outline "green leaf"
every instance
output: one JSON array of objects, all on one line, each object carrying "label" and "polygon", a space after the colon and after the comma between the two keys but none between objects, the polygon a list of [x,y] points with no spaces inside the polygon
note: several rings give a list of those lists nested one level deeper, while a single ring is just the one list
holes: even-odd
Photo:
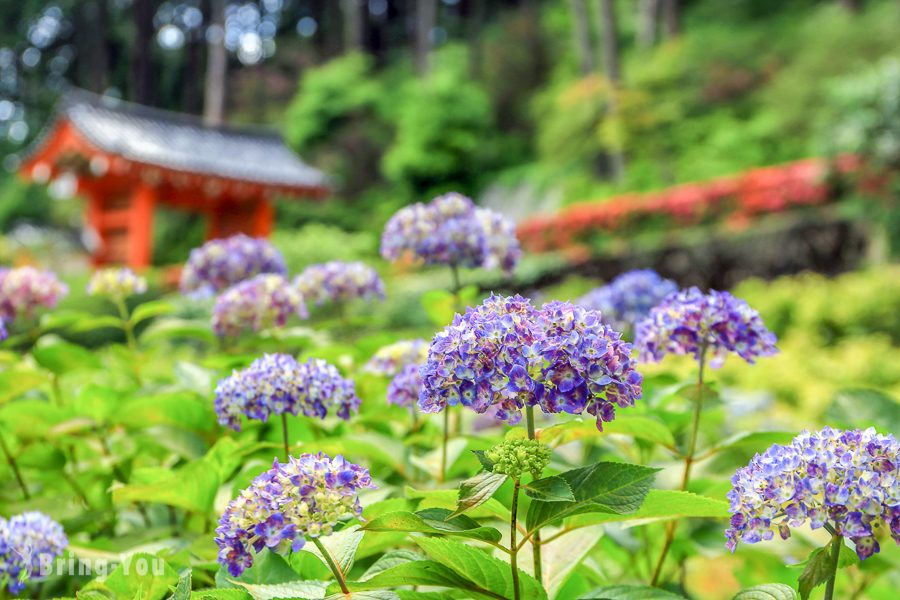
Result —
[{"label": "green leaf", "polygon": [[400,600],[400,598],[395,592],[386,590],[372,590],[374,591],[357,592],[353,592],[348,596],[342,592],[330,595],[325,598],[325,600]]},{"label": "green leaf", "polygon": [[479,461],[485,471],[491,472],[493,471],[494,463],[489,459],[485,455],[485,451],[481,450],[473,450],[473,452]]},{"label": "green leaf", "polygon": [[118,597],[131,598],[138,598],[142,600],[161,600],[167,596],[171,587],[179,581],[178,573],[161,558],[150,554],[138,553],[127,557],[104,581],[105,586],[114,592]]},{"label": "green leaf", "polygon": [[733,600],[797,600],[798,596],[796,591],[791,587],[784,584],[775,583],[773,584],[764,584],[745,589],[741,591],[733,597]]},{"label": "green leaf", "polygon": [[73,333],[81,333],[88,332],[100,329],[122,329],[124,325],[120,318],[112,315],[88,315],[79,319],[68,326],[67,331]]},{"label": "green leaf", "polygon": [[546,584],[548,592],[551,598],[556,597],[572,573],[581,563],[591,550],[598,544],[604,533],[602,526],[595,526],[568,533],[542,546],[543,580]]},{"label": "green leaf", "polygon": [[777,444],[788,444],[797,434],[796,432],[782,431],[755,431],[753,432],[743,432],[727,438],[712,448],[703,453],[703,456],[710,456],[728,450],[735,448],[745,448],[755,451],[762,451],[770,446]]},{"label": "green leaf", "polygon": [[684,597],[661,589],[647,586],[627,585],[616,585],[599,588],[579,597],[579,600],[684,600]]},{"label": "green leaf", "polygon": [[[442,459],[442,449],[438,448],[422,456],[414,456],[410,457],[410,462],[417,467],[428,473],[433,474],[439,472]],[[468,446],[468,441],[464,438],[456,438],[449,441],[447,448],[447,457],[446,461],[448,474]]]},{"label": "green leaf", "polygon": [[36,370],[26,370],[14,369],[0,373],[0,405],[15,399],[24,394],[48,383],[48,376],[45,374]]},{"label": "green leaf", "polygon": [[[360,591],[418,585],[446,587],[460,589],[471,589],[476,586],[464,578],[458,575],[451,569],[438,562],[430,560],[413,561],[403,562],[380,572],[371,577],[364,580],[353,582],[348,582],[348,588],[353,591]],[[329,588],[334,590],[335,583]]]},{"label": "green leaf", "polygon": [[873,426],[884,432],[893,432],[900,431],[900,402],[878,390],[853,388],[841,390],[835,395],[825,415],[829,423],[834,423],[848,427],[857,427],[862,428]]},{"label": "green leaf", "polygon": [[[831,564],[832,560],[832,544],[829,543],[826,547],[814,550],[803,563],[795,566],[803,565],[804,569],[798,579],[800,596],[802,600],[807,600],[810,596],[812,590],[828,581],[832,574]],[[838,568],[841,568],[841,562],[846,560],[846,555],[850,552],[846,551],[842,540],[838,547]]]},{"label": "green leaf", "polygon": [[601,437],[608,434],[614,434],[627,435],[637,439],[642,439],[670,449],[675,449],[675,440],[669,428],[657,418],[644,416],[618,415],[614,421],[604,424],[604,431],[598,431],[594,421],[580,418],[539,430],[537,437],[543,442],[554,447],[581,439]]},{"label": "green leaf", "polygon": [[166,319],[152,323],[141,335],[141,340],[145,342],[157,341],[192,340],[200,340],[210,344],[215,343],[216,338],[208,321],[187,320],[179,319]]},{"label": "green leaf", "polygon": [[453,319],[455,313],[457,312],[456,299],[453,294],[444,290],[435,289],[425,292],[421,298],[421,303],[431,323],[437,327],[443,327],[450,323]]},{"label": "green leaf", "polygon": [[172,595],[171,600],[190,600],[191,596],[192,580],[192,574],[191,570],[187,570],[180,577]]},{"label": "green leaf", "polygon": [[233,588],[220,588],[218,589],[209,589],[194,591],[191,595],[191,600],[252,600],[252,598],[246,590]]},{"label": "green leaf", "polygon": [[729,517],[729,507],[727,502],[683,491],[651,489],[638,510],[631,513],[593,513],[577,515],[566,520],[566,527],[573,528],[616,522],[628,522],[639,521],[643,523],[661,521],[679,518],[706,518],[725,519]]},{"label": "green leaf", "polygon": [[251,584],[234,580],[233,582],[247,591],[254,600],[273,600],[290,598],[296,600],[322,600],[326,595],[327,582],[313,581],[295,581],[273,584]]},{"label": "green leaf", "polygon": [[464,481],[460,484],[457,507],[455,511],[446,518],[450,519],[459,515],[482,504],[491,498],[496,491],[504,484],[507,479],[507,475],[500,473],[481,472],[475,476]]},{"label": "green leaf", "polygon": [[130,318],[133,325],[137,325],[150,318],[174,312],[174,307],[168,302],[164,300],[157,300],[144,303],[137,306],[133,311]]},{"label": "green leaf", "polygon": [[604,512],[618,514],[632,513],[639,509],[648,491],[658,469],[623,463],[601,462],[565,472],[558,475],[568,483],[575,497],[575,502],[549,502],[534,500],[529,507],[526,519],[528,531],[532,531],[563,518],[583,513],[594,512]]},{"label": "green leaf", "polygon": [[[443,538],[416,537],[414,540],[432,560],[436,561],[450,569],[457,575],[483,589],[498,594],[503,598],[512,598],[514,594],[510,565],[473,547]],[[519,570],[521,597],[531,599],[546,599],[547,595],[542,586],[531,576]]]},{"label": "green leaf", "polygon": [[79,370],[99,369],[102,365],[97,353],[88,350],[80,346],[66,342],[57,342],[44,346],[33,348],[32,353],[33,357],[41,366],[57,375]]},{"label": "green leaf", "polygon": [[[418,508],[422,509],[431,508],[444,508],[453,510],[457,507],[458,495],[458,490],[419,490],[409,487],[405,487],[406,498],[419,501]],[[510,513],[509,509],[492,497],[491,499],[469,511],[469,516],[475,518],[485,518],[489,517],[496,518],[502,521],[508,522],[510,518]]]},{"label": "green leaf", "polygon": [[360,581],[366,581],[394,567],[411,562],[424,560],[424,556],[415,551],[403,549],[398,549],[386,552],[368,568],[360,579]]},{"label": "green leaf", "polygon": [[540,500],[547,502],[575,502],[575,497],[567,481],[561,477],[557,476],[552,476],[539,479],[531,482],[524,487],[526,494],[533,499]]},{"label": "green leaf", "polygon": [[290,566],[282,556],[268,549],[264,550],[256,555],[253,564],[237,578],[231,577],[223,568],[216,573],[216,582],[219,587],[230,587],[239,586],[246,587],[246,584],[259,585],[273,585],[293,582],[298,580],[298,575]]},{"label": "green leaf", "polygon": [[142,429],[157,425],[167,425],[195,431],[211,431],[214,427],[215,415],[211,401],[199,397],[191,392],[169,392],[135,398],[119,405],[121,410],[115,412],[113,422],[137,429]]},{"label": "green leaf", "polygon": [[387,531],[397,531],[426,533],[436,535],[447,535],[463,537],[485,541],[500,542],[501,534],[497,529],[490,527],[482,527],[474,520],[464,515],[453,517],[451,511],[445,509],[433,508],[423,510],[416,513],[401,511],[386,514],[366,523],[361,529],[368,531],[380,532]]},{"label": "green leaf", "polygon": [[[348,573],[354,564],[357,549],[363,538],[364,534],[359,525],[353,525],[328,536],[319,539],[343,573]],[[327,564],[325,558],[314,544],[307,544],[303,550],[316,556],[325,564]]]}]

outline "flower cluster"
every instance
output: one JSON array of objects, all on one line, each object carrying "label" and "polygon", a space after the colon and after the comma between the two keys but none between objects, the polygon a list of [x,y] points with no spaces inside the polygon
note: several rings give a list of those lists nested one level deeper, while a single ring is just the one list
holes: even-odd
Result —
[{"label": "flower cluster", "polygon": [[392,376],[397,374],[410,364],[423,364],[427,358],[429,345],[427,341],[420,339],[411,340],[402,340],[380,348],[367,363],[364,370],[377,375]]},{"label": "flower cluster", "polygon": [[310,359],[302,364],[288,354],[271,354],[257,359],[245,369],[233,372],[231,376],[219,381],[215,393],[215,409],[220,424],[240,431],[240,414],[255,420],[267,421],[270,415],[297,414],[324,419],[331,409],[342,419],[349,419],[350,413],[358,410],[360,403],[353,381],[342,377],[334,366],[321,359]]},{"label": "flower cluster", "polygon": [[728,494],[732,516],[730,529],[726,530],[727,547],[733,551],[738,542],[753,543],[772,538],[776,530],[784,540],[790,536],[790,529],[809,523],[814,530],[829,524],[839,534],[854,541],[859,558],[863,560],[880,550],[875,531],[883,528],[900,545],[900,481],[898,477],[900,442],[892,435],[880,435],[874,429],[841,431],[826,427],[817,433],[803,432],[788,445],[774,445],[761,455],[756,455],[747,467],[739,469],[732,478],[732,489]]},{"label": "flower cluster", "polygon": [[550,461],[551,451],[549,447],[536,440],[522,439],[508,439],[486,451],[484,457],[493,464],[492,472],[505,474],[517,480],[525,473],[540,473],[546,468]]},{"label": "flower cluster", "polygon": [[53,308],[68,292],[67,286],[61,282],[53,272],[40,270],[27,266],[17,268],[0,270],[0,319],[9,322],[21,317],[31,318],[39,308]]},{"label": "flower cluster", "polygon": [[260,274],[268,273],[286,275],[287,271],[284,260],[276,248],[267,240],[260,238],[252,238],[242,233],[228,238],[212,240],[192,250],[181,275],[180,288],[183,293],[206,298],[235,284]]},{"label": "flower cluster", "polygon": [[309,317],[301,293],[281,275],[269,274],[262,274],[241,282],[226,290],[216,298],[212,319],[213,330],[219,337],[230,337],[237,336],[249,329],[256,332],[266,328],[283,326],[291,316]]},{"label": "flower cluster", "polygon": [[43,513],[37,512],[27,512],[12,517],[8,520],[0,518],[0,581],[6,581],[9,592],[15,595],[22,591],[28,578],[41,576],[44,567],[51,561],[62,554],[68,545],[68,541],[62,526]]},{"label": "flower cluster", "polygon": [[405,255],[410,254],[426,263],[470,267],[501,268],[510,272],[515,266],[520,256],[519,242],[515,235],[514,225],[499,214],[488,209],[477,209],[470,199],[457,193],[450,193],[439,197],[426,204],[418,203],[401,209],[387,222],[382,236],[381,253],[385,259],[395,261]]},{"label": "flower cluster", "polygon": [[115,301],[121,301],[130,296],[137,294],[144,294],[147,290],[147,280],[128,268],[106,268],[94,272],[87,287],[87,293],[92,296],[101,296],[109,298]]},{"label": "flower cluster", "polygon": [[306,300],[320,306],[329,303],[339,304],[357,299],[372,300],[383,300],[385,296],[384,285],[376,270],[360,262],[352,262],[333,261],[308,267],[294,279],[294,283]]},{"label": "flower cluster", "polygon": [[425,412],[439,412],[447,406],[462,404],[481,414],[495,405],[497,418],[513,424],[519,422],[523,406],[539,406],[543,412],[580,414],[585,411],[597,417],[597,427],[615,418],[615,406],[632,406],[641,395],[642,376],[635,370],[631,356],[631,345],[624,342],[619,334],[601,322],[599,314],[565,302],[550,302],[538,310],[521,296],[505,297],[493,295],[480,306],[468,309],[465,315],[457,315],[449,326],[434,337],[422,375],[425,381],[418,405]]},{"label": "flower cluster", "polygon": [[255,478],[247,489],[243,490],[238,497],[230,502],[219,521],[215,540],[219,549],[218,560],[235,578],[253,564],[253,552],[258,553],[267,548],[280,553],[300,550],[308,539],[330,535],[339,520],[349,517],[360,517],[362,510],[358,497],[359,490],[375,488],[367,470],[338,456],[333,459],[320,453],[290,457],[287,463],[280,464],[276,459],[272,468]]},{"label": "flower cluster", "polygon": [[636,322],[646,317],[652,309],[670,294],[679,291],[676,282],[660,277],[655,271],[647,269],[629,271],[613,279],[609,284],[596,288],[578,300],[577,303],[591,310],[600,311],[603,320],[615,329],[623,332],[634,327]]},{"label": "flower cluster", "polygon": [[423,381],[421,373],[421,366],[418,364],[409,364],[402,369],[392,380],[389,384],[387,390],[387,403],[407,408],[414,410],[423,386]]},{"label": "flower cluster", "polygon": [[667,354],[693,355],[698,361],[707,349],[712,354],[711,367],[721,366],[728,352],[733,352],[748,362],[753,363],[755,358],[769,356],[777,352],[775,335],[766,328],[758,313],[745,302],[728,293],[714,290],[704,295],[696,286],[671,295],[651,310],[649,316],[636,325],[635,340],[642,360],[658,362]]}]

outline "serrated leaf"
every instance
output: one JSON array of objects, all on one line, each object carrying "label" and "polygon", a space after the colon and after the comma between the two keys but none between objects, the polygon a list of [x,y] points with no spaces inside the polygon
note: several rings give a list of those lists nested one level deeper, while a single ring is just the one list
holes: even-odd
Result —
[{"label": "serrated leaf", "polygon": [[168,593],[171,587],[177,583],[179,578],[177,572],[161,558],[150,554],[138,553],[130,556],[118,566],[104,581],[104,585],[115,593],[118,597],[133,598],[137,597],[141,600],[162,600]]},{"label": "serrated leaf", "polygon": [[[446,587],[460,589],[470,589],[476,586],[457,574],[447,566],[432,560],[419,560],[415,561],[405,562],[389,568],[367,579],[354,582],[347,582],[348,588],[352,591],[362,591],[387,588],[394,588],[407,585],[414,586],[418,585]],[[329,587],[329,591],[334,590],[337,584],[333,584]]]},{"label": "serrated leaf", "polygon": [[[418,490],[407,486],[404,493],[409,500],[417,500],[419,509],[434,508],[444,508],[455,511],[458,499],[458,490]],[[468,515],[474,518],[492,517],[508,523],[510,516],[510,510],[493,497],[484,503],[470,510]]]},{"label": "serrated leaf", "polygon": [[[364,534],[359,525],[353,525],[328,536],[324,536],[319,540],[337,564],[343,573],[348,573],[354,564],[357,549],[363,538]],[[323,563],[327,564],[319,549],[314,544],[307,544],[302,550],[316,555]]]},{"label": "serrated leaf", "polygon": [[575,502],[575,497],[571,488],[566,480],[558,476],[551,476],[533,481],[523,487],[527,495],[533,499],[540,500],[547,502]]},{"label": "serrated leaf", "polygon": [[[828,581],[832,574],[831,564],[832,562],[832,543],[825,547],[814,550],[804,562],[805,565],[803,571],[798,579],[800,596],[802,600],[807,600],[810,596],[812,590]],[[843,541],[837,546],[839,565],[842,554],[847,554],[843,551]]]},{"label": "serrated leaf", "polygon": [[366,581],[388,570],[403,564],[416,561],[425,560],[424,556],[415,551],[402,549],[388,551],[380,557],[365,572],[360,578],[360,581]]},{"label": "serrated leaf", "polygon": [[482,472],[460,483],[457,508],[446,518],[450,519],[482,504],[491,498],[496,491],[507,481],[507,475],[500,473]]},{"label": "serrated leaf", "polygon": [[433,508],[420,511],[415,513],[403,511],[389,513],[372,520],[365,524],[362,529],[366,531],[399,531],[425,533],[437,535],[449,535],[493,542],[499,542],[501,535],[497,529],[490,527],[482,527],[474,520],[464,515],[453,517],[451,511],[445,509]]},{"label": "serrated leaf", "polygon": [[237,588],[220,588],[218,589],[210,589],[194,591],[191,595],[191,600],[252,600],[252,598],[246,590]]},{"label": "serrated leaf", "polygon": [[741,591],[733,597],[733,600],[797,600],[798,596],[796,591],[791,587],[787,585],[778,583],[772,584],[765,584],[752,587]]},{"label": "serrated leaf", "polygon": [[349,595],[342,593],[337,593],[329,596],[324,600],[399,600],[399,596],[394,591],[380,590],[372,590],[374,591],[357,592],[353,592]]},{"label": "serrated leaf", "polygon": [[232,580],[232,582],[246,590],[254,600],[274,600],[281,599],[308,600],[322,600],[326,595],[327,582],[313,581],[296,581],[274,584],[253,584]]},{"label": "serrated leaf", "polygon": [[528,531],[532,531],[563,518],[589,512],[602,512],[618,514],[632,513],[639,509],[647,494],[658,469],[623,463],[601,462],[581,468],[571,470],[558,475],[568,483],[575,497],[575,502],[549,502],[534,500],[529,507],[526,519]]},{"label": "serrated leaf", "polygon": [[[482,589],[498,594],[504,598],[512,598],[514,590],[509,564],[470,546],[443,538],[434,538],[418,537],[414,540],[432,560],[436,561],[450,569],[458,576]],[[547,595],[542,586],[531,575],[519,570],[521,597],[531,599],[546,599]]]},{"label": "serrated leaf", "polygon": [[586,526],[614,522],[638,522],[642,523],[668,520],[678,518],[711,518],[724,519],[729,517],[729,507],[727,502],[683,491],[651,489],[638,510],[628,514],[606,513],[598,513],[582,514],[566,519],[566,527],[573,529]]},{"label": "serrated leaf", "polygon": [[669,428],[659,419],[653,417],[634,415],[620,415],[612,422],[604,423],[604,431],[598,431],[594,420],[577,419],[542,429],[538,433],[538,438],[543,442],[554,447],[581,439],[601,437],[610,434],[626,435],[655,443],[670,449],[675,449],[675,440]]},{"label": "serrated leaf", "polygon": [[188,570],[180,576],[180,577],[172,595],[171,600],[190,600],[191,596],[192,578],[192,572]]},{"label": "serrated leaf", "polygon": [[579,597],[579,600],[684,600],[683,596],[661,589],[647,586],[625,585],[616,585],[599,588]]},{"label": "serrated leaf", "polygon": [[473,452],[479,461],[485,471],[491,472],[493,470],[494,464],[492,461],[485,456],[485,451],[481,450],[475,450],[471,452]]}]

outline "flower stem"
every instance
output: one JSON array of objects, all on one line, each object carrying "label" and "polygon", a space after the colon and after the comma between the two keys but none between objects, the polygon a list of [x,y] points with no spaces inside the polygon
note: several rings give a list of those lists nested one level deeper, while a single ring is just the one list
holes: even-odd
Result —
[{"label": "flower stem", "polygon": [[[684,459],[684,466],[680,488],[681,491],[685,491],[689,485],[692,466],[694,461],[703,401],[703,385],[707,346],[701,343],[698,361],[699,365],[696,394],[695,394],[691,427],[688,449]],[[657,586],[665,560],[672,544],[677,526],[677,520],[667,522],[663,546],[652,575],[650,585]]]},{"label": "flower stem", "polygon": [[450,426],[449,414],[451,406],[447,405],[444,411],[443,435],[442,442],[442,446],[439,481],[444,482],[446,478],[448,454],[448,446]]},{"label": "flower stem", "polygon": [[452,286],[451,290],[454,296],[455,302],[455,309],[460,311],[459,293],[461,289],[461,285],[458,267],[455,263],[450,263],[450,267],[452,279]]},{"label": "flower stem", "polygon": [[514,486],[511,507],[510,530],[510,558],[511,572],[514,590],[514,600],[519,600],[520,596],[519,581],[519,576],[517,564],[517,559],[518,549],[516,540],[517,532],[517,516],[519,489],[519,480],[513,480]]},{"label": "flower stem", "polygon": [[25,500],[30,500],[30,495],[26,485],[17,464],[2,435],[0,435],[0,446],[8,464],[10,467],[22,491]]},{"label": "flower stem", "polygon": [[117,299],[116,303],[124,332],[126,337],[127,344],[134,358],[134,370],[136,379],[140,385],[141,377],[138,356],[138,349],[137,340],[134,334],[134,324],[132,323],[128,309],[124,299]]},{"label": "flower stem", "polygon": [[843,545],[843,540],[841,534],[833,533],[830,551],[830,556],[831,562],[829,566],[830,576],[826,584],[824,600],[832,600],[833,598],[836,576],[839,564],[840,551]]},{"label": "flower stem", "polygon": [[[543,585],[542,574],[541,541],[540,529],[534,531],[531,539],[533,559],[533,571],[535,579]],[[526,424],[529,440],[536,440],[534,420],[534,410],[532,405],[526,405]],[[533,479],[539,479],[541,476],[541,472],[532,472]]]},{"label": "flower stem", "polygon": [[285,460],[289,462],[290,456],[290,447],[288,431],[287,413],[282,413],[281,415],[282,425],[283,441],[285,453]]},{"label": "flower stem", "polygon": [[344,574],[343,573],[328,550],[324,546],[318,537],[312,538],[313,542],[319,550],[336,579],[344,595],[350,598],[350,592],[347,586]]}]

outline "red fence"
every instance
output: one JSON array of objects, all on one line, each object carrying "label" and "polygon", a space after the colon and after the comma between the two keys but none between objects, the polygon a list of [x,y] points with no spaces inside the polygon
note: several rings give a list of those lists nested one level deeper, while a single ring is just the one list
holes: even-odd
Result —
[{"label": "red fence", "polygon": [[628,194],[601,201],[574,204],[553,215],[535,216],[520,223],[517,232],[523,246],[533,252],[576,249],[589,234],[600,232],[622,234],[660,219],[676,227],[716,221],[739,227],[748,224],[754,217],[768,213],[775,213],[796,207],[824,204],[833,198],[827,177],[832,167],[839,173],[854,171],[860,166],[856,156],[845,155],[830,163],[824,159],[807,159],[776,166],[753,169],[738,175],[720,178],[706,182],[684,184],[658,192],[643,194]]}]

